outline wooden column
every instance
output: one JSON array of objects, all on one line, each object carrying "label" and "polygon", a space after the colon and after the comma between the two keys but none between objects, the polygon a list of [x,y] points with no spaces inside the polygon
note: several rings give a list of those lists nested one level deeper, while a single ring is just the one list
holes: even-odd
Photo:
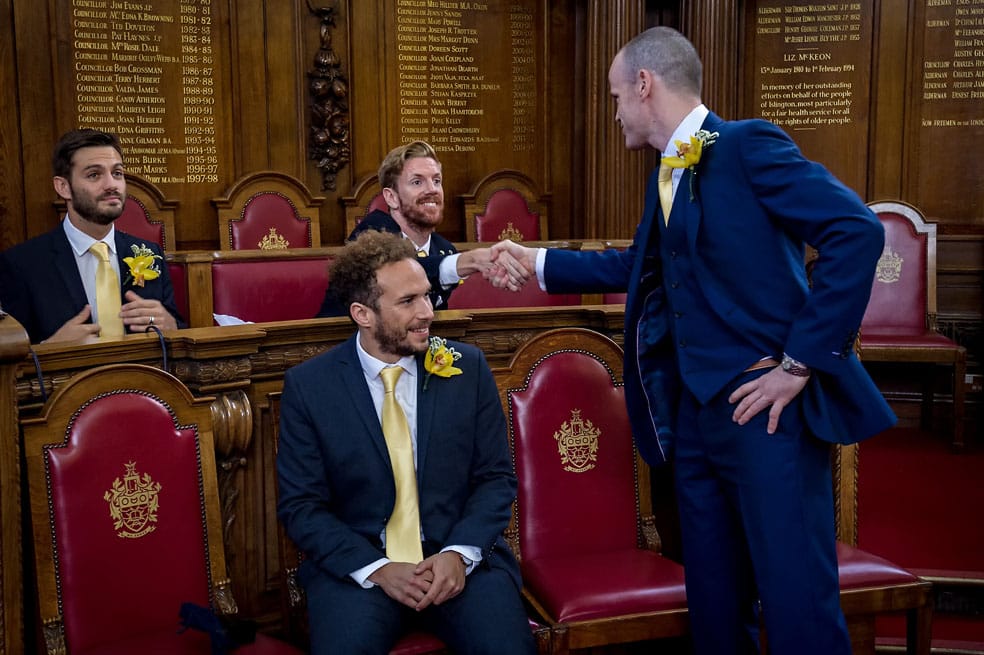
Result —
[{"label": "wooden column", "polygon": [[611,61],[621,47],[645,28],[645,3],[641,0],[618,0],[611,2],[589,3],[587,14],[587,72],[585,143],[585,238],[631,238],[641,218],[645,188],[650,169],[644,151],[626,151],[621,130],[615,121],[615,108],[609,92],[607,75]]},{"label": "wooden column", "polygon": [[0,445],[0,478],[3,482],[3,492],[0,496],[0,594],[0,655],[17,655],[24,652],[24,604],[22,570],[20,443],[15,373],[18,364],[23,361],[29,350],[29,339],[23,327],[12,317],[7,316],[0,321],[0,433],[4,442]]},{"label": "wooden column", "polygon": [[723,118],[731,120],[738,118],[739,70],[737,56],[740,49],[739,28],[739,13],[737,0],[706,0],[699,3],[681,2],[681,30],[692,42],[700,55],[703,65],[703,101],[713,111]]}]

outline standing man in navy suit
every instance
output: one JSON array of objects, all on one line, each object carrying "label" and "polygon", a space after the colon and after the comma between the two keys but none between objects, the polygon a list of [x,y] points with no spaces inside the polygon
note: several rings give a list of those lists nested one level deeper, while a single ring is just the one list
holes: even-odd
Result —
[{"label": "standing man in navy suit", "polygon": [[[277,467],[280,493],[277,513],[290,537],[307,556],[298,574],[307,592],[313,654],[388,653],[402,633],[419,626],[438,635],[455,654],[534,653],[535,646],[521,600],[519,567],[503,538],[516,488],[506,435],[506,427],[494,379],[480,350],[466,344],[445,342],[429,334],[434,313],[428,296],[431,286],[410,240],[385,232],[367,231],[348,245],[331,267],[332,292],[357,325],[357,332],[343,344],[287,371],[282,397]],[[403,480],[413,485],[417,513],[405,535],[418,554],[403,560],[388,550],[390,530],[401,518],[401,484],[391,462],[383,379],[396,372],[395,397],[405,415],[413,468]]]},{"label": "standing man in navy suit", "polygon": [[[444,205],[443,170],[437,155],[432,146],[422,141],[414,141],[392,149],[382,161],[378,173],[383,196],[389,211],[374,210],[362,219],[349,236],[350,241],[369,229],[401,235],[412,242],[431,285],[429,296],[435,310],[447,308],[448,299],[461,281],[472,274],[488,272],[492,266],[490,248],[478,248],[459,253],[453,244],[435,231],[443,217]],[[329,288],[317,317],[348,316],[348,310],[335,302]],[[510,279],[525,279],[523,268],[502,257],[499,267],[495,268],[505,280],[504,266],[509,266]],[[518,286],[512,285],[512,290],[518,290]]]},{"label": "standing man in navy suit", "polygon": [[[829,455],[830,442],[856,442],[890,427],[896,419],[852,351],[885,237],[881,225],[860,199],[820,165],[806,159],[783,131],[763,120],[726,122],[701,103],[701,62],[690,41],[672,29],[657,26],[632,39],[615,57],[608,72],[610,89],[627,148],[661,150],[663,165],[649,177],[644,213],[630,248],[623,252],[536,251],[506,241],[494,247],[524,261],[549,292],[627,292],[625,336],[626,400],[639,450],[651,464],[673,459],[691,623],[696,650],[700,655],[758,654],[758,607],[762,607],[771,655],[850,654],[850,642],[840,607]],[[809,286],[804,265],[805,243],[820,251]]]},{"label": "standing man in navy suit", "polygon": [[[62,136],[55,148],[53,157],[54,189],[67,205],[66,218],[53,230],[0,253],[0,299],[3,309],[15,317],[26,329],[32,342],[80,341],[100,335],[107,321],[115,321],[119,332],[143,332],[150,324],[164,330],[186,327],[176,308],[170,277],[157,244],[143,242],[114,228],[114,221],[121,215],[126,198],[126,181],[121,146],[116,135],[91,129],[72,130]],[[97,242],[106,243],[111,264],[120,283],[121,310],[117,316],[99,317],[96,302],[96,281],[98,257],[88,249]]]}]

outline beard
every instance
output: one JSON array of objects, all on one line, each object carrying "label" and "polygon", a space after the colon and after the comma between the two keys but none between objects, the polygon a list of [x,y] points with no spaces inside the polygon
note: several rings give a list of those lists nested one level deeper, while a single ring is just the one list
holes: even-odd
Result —
[{"label": "beard", "polygon": [[424,326],[415,325],[410,328],[403,328],[391,327],[380,320],[371,334],[382,352],[396,355],[401,357],[412,356],[425,351],[429,345],[426,339],[420,346],[416,346],[409,340],[409,330]]},{"label": "beard", "polygon": [[[126,198],[125,194],[107,193],[96,198],[82,193],[78,193],[70,186],[72,207],[80,217],[89,222],[104,226],[112,224],[122,213]],[[113,207],[100,210],[99,201],[114,197],[122,200],[120,207]]]},{"label": "beard", "polygon": [[[409,224],[419,229],[430,230],[434,228],[440,223],[443,213],[443,198],[438,194],[427,194],[418,198],[416,202],[405,202],[403,197],[399,195],[399,211]],[[422,206],[428,202],[436,202],[436,207],[432,209]]]}]

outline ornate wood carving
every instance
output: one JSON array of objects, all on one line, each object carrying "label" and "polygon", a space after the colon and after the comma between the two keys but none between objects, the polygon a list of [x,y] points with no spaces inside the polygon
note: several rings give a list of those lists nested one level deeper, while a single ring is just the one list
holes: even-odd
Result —
[{"label": "ornate wood carving", "polygon": [[308,9],[320,19],[320,47],[314,58],[314,69],[308,73],[310,94],[312,98],[310,138],[309,148],[311,160],[316,161],[322,175],[322,190],[336,190],[336,175],[349,162],[351,155],[349,136],[348,82],[341,70],[341,61],[332,48],[331,30],[335,25],[336,8],[332,6],[316,8],[307,0]]}]

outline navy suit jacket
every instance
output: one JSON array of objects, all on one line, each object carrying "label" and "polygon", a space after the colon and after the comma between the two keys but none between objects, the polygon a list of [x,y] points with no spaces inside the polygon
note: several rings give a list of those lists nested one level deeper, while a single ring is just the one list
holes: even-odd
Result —
[{"label": "navy suit jacket", "polygon": [[[81,311],[88,302],[72,249],[63,227],[60,223],[54,230],[12,247],[0,254],[0,302],[5,310],[16,318],[26,329],[32,343],[37,343],[50,337],[67,321]],[[172,285],[167,266],[163,259],[157,261],[161,276],[153,280],[147,280],[142,288],[126,281],[128,266],[122,259],[133,255],[131,245],[148,246],[155,254],[162,255],[162,251],[156,244],[138,239],[117,229],[115,233],[115,243],[121,275],[121,301],[126,304],[125,293],[131,289],[143,298],[159,300],[167,311],[175,317],[180,328],[188,327],[176,308]]]},{"label": "navy suit jacket", "polygon": [[[435,231],[431,236],[430,252],[427,257],[423,257],[418,260],[424,268],[432,288],[428,295],[435,310],[447,308],[448,299],[457,285],[452,285],[446,288],[440,282],[440,265],[445,257],[458,252],[452,243]],[[403,230],[391,215],[381,210],[374,210],[363,219],[354,229],[348,238],[349,242],[365,231],[371,229],[400,235]],[[322,306],[316,317],[327,317],[348,316],[348,309],[340,306],[331,293],[329,279],[329,288],[326,292]]]},{"label": "navy suit jacket", "polygon": [[[685,170],[671,209],[672,220],[686,220],[687,242],[699,287],[715,313],[738,330],[763,355],[781,356],[784,351],[807,364],[815,371],[803,393],[806,424],[817,437],[832,442],[853,443],[891,427],[894,416],[852,350],[871,291],[875,267],[884,245],[884,229],[862,200],[819,164],[805,159],[790,138],[775,125],[761,120],[727,122],[710,113],[702,128],[720,135],[704,152],[695,174]],[[645,208],[631,247],[625,251],[583,252],[549,251],[544,265],[547,290],[558,293],[628,291],[625,318],[626,400],[640,452],[651,463],[664,462],[671,450],[680,379],[662,282],[657,220],[664,220],[658,197],[657,171],[653,171],[647,186]],[[659,338],[644,354],[639,352],[639,327],[644,310],[650,314],[649,330]],[[805,243],[820,251],[808,286],[804,269]],[[638,357],[645,356],[653,373],[643,381]]]},{"label": "navy suit jacket", "polygon": [[[380,536],[395,504],[395,486],[386,444],[357,353],[355,335],[342,344],[287,371],[280,409],[280,429],[277,462],[279,489],[278,515],[288,534],[307,557],[301,571],[302,580],[321,572],[341,579],[384,556]],[[505,421],[494,379],[481,352],[473,346],[449,342],[463,357],[455,364],[463,373],[449,378],[431,377],[424,390],[423,356],[418,356],[417,453],[417,481],[425,556],[449,545],[470,545],[482,549],[482,565],[505,568],[521,588],[518,565],[502,536],[508,524],[516,485],[507,442]]]}]

